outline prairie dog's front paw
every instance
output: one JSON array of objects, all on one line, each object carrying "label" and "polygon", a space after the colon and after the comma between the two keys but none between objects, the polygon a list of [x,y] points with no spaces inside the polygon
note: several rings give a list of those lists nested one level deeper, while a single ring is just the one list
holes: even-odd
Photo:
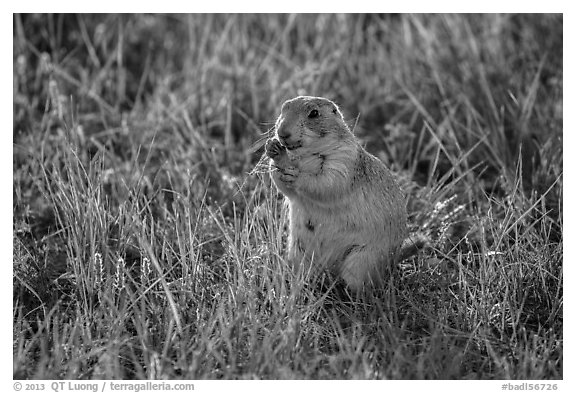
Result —
[{"label": "prairie dog's front paw", "polygon": [[274,159],[281,155],[281,154],[286,153],[286,148],[280,144],[280,142],[276,139],[269,139],[266,143],[266,144],[265,148],[267,156],[271,158],[272,159]]}]

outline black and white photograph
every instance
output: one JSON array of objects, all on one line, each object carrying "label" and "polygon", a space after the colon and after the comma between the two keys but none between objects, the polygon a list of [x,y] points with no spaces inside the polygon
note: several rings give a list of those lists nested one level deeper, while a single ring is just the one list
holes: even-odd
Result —
[{"label": "black and white photograph", "polygon": [[202,380],[375,380],[372,389],[386,391],[386,380],[499,381],[491,390],[556,390],[563,381],[563,186],[563,13],[13,13],[12,256],[12,380],[8,386],[16,391],[209,390],[200,386]]}]

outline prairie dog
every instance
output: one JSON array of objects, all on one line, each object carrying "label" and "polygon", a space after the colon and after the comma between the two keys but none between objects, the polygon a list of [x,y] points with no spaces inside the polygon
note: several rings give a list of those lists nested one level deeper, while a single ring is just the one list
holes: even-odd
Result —
[{"label": "prairie dog", "polygon": [[350,289],[359,293],[365,286],[377,284],[398,258],[400,247],[407,234],[406,204],[404,195],[386,166],[362,147],[347,125],[337,105],[323,97],[300,96],[284,102],[275,125],[275,136],[266,143],[266,154],[271,160],[271,176],[277,188],[287,198],[289,211],[288,259],[297,268],[325,269],[342,278]]}]

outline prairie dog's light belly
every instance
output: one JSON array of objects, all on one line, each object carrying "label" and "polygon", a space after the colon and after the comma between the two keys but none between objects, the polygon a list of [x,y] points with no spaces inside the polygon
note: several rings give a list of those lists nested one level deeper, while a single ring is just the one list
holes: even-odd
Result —
[{"label": "prairie dog's light belly", "polygon": [[305,208],[299,203],[291,202],[290,224],[293,243],[310,257],[313,255],[315,261],[325,266],[338,263],[346,252],[352,246],[363,246],[368,240],[364,228],[360,228],[351,216],[352,212],[344,206],[335,209]]}]

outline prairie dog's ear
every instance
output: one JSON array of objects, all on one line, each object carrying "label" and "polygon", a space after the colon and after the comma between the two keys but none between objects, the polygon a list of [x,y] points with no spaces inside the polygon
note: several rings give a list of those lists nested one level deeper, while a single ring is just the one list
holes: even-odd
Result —
[{"label": "prairie dog's ear", "polygon": [[337,116],[341,119],[344,120],[344,116],[339,107],[339,106],[331,101],[330,102],[332,107],[331,108],[333,114]]}]

